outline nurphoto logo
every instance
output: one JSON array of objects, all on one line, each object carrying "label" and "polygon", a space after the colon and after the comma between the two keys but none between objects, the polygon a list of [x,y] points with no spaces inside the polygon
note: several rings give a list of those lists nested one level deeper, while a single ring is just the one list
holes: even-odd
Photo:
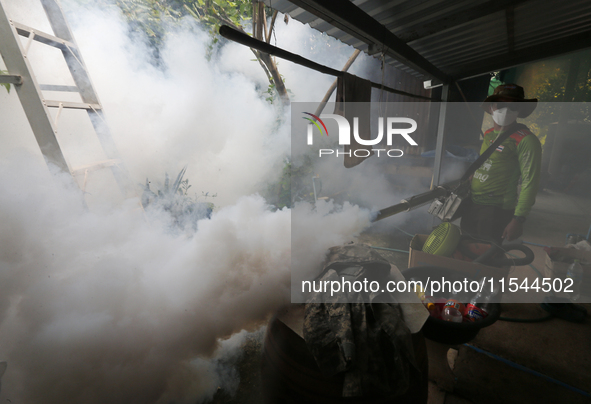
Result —
[{"label": "nurphoto logo", "polygon": [[[378,135],[373,139],[363,139],[359,134],[359,117],[353,117],[353,136],[356,143],[363,146],[373,146],[382,142],[385,133],[387,146],[392,146],[394,135],[400,135],[410,146],[418,146],[410,135],[417,129],[417,124],[414,119],[402,117],[387,117],[384,132],[384,117],[378,117]],[[342,146],[351,145],[351,126],[349,122],[345,117],[335,114],[323,114],[319,116],[306,112],[303,113],[312,117],[312,118],[305,116],[304,118],[310,122],[307,126],[307,145],[313,145],[314,126],[321,135],[330,136],[323,120],[332,119],[336,121],[338,128],[338,143]],[[345,152],[335,149],[319,149],[319,157],[326,155],[354,155],[357,157],[368,157],[372,152],[366,148]],[[373,149],[379,157],[382,152],[390,157],[400,157],[404,154],[402,150],[398,149]],[[411,125],[407,127],[395,127],[400,124]]]}]

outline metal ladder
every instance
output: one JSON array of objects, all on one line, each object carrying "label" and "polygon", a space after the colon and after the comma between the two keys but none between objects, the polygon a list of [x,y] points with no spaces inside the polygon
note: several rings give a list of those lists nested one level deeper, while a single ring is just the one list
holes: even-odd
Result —
[{"label": "metal ladder", "polygon": [[[0,51],[9,74],[0,76],[0,82],[13,83],[41,151],[47,163],[55,165],[73,176],[75,181],[77,176],[84,175],[81,187],[84,192],[89,172],[106,168],[110,168],[124,197],[136,197],[132,181],[120,158],[103,113],[101,104],[92,83],[77,45],[58,0],[40,0],[55,36],[32,28],[12,20],[7,14],[4,0],[0,0]],[[85,109],[86,110],[107,159],[103,161],[76,168],[70,167],[63,153],[57,138],[59,117],[63,109]],[[39,85],[26,55],[33,40],[61,50],[76,86],[50,85]],[[46,99],[41,91],[59,91],[78,92],[83,102],[54,101]],[[49,108],[59,108],[54,119],[50,113]],[[26,44],[22,45],[19,35],[27,38]]]}]

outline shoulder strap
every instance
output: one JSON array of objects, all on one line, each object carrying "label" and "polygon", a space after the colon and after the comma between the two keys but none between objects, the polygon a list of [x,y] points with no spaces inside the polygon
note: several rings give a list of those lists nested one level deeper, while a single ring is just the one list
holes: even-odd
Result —
[{"label": "shoulder strap", "polygon": [[473,162],[466,171],[460,180],[460,183],[463,183],[487,160],[501,143],[514,133],[514,128],[510,128],[512,129],[501,133],[493,143],[480,155],[478,159]]}]

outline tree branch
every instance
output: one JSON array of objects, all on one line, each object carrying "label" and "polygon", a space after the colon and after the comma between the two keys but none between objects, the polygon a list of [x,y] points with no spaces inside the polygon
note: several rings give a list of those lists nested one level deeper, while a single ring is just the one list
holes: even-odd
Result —
[{"label": "tree branch", "polygon": [[252,20],[252,35],[255,39],[256,37],[257,27],[258,23],[257,19],[257,11],[256,0],[252,0],[253,15]]},{"label": "tree branch", "polygon": [[263,69],[267,77],[269,82],[272,83],[273,80],[271,75],[269,71],[263,62],[262,62],[258,51],[253,50],[255,49],[249,48],[252,51],[260,65]]},{"label": "tree branch", "polygon": [[275,22],[278,12],[276,9],[273,14],[266,39],[266,42],[269,43],[272,35],[272,30],[273,32]]},{"label": "tree branch", "polygon": [[260,40],[263,40],[263,26],[265,22],[263,18],[264,10],[264,3],[260,2],[257,2],[258,10],[257,17],[256,38]]},{"label": "tree branch", "polygon": [[263,16],[262,20],[263,22],[264,34],[263,38],[265,38],[266,39],[268,35],[267,22],[266,13],[264,7],[264,5],[262,11]]}]

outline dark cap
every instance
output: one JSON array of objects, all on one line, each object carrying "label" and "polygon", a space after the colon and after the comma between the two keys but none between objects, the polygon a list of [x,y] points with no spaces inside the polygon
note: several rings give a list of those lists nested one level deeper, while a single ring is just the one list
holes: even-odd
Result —
[{"label": "dark cap", "polygon": [[537,105],[537,99],[526,99],[524,95],[524,91],[523,87],[513,84],[504,84],[496,87],[492,95],[486,98],[480,107],[490,114],[489,104],[499,101],[523,102],[524,103],[520,110],[518,115],[520,118],[524,118],[530,115],[535,109]]}]

